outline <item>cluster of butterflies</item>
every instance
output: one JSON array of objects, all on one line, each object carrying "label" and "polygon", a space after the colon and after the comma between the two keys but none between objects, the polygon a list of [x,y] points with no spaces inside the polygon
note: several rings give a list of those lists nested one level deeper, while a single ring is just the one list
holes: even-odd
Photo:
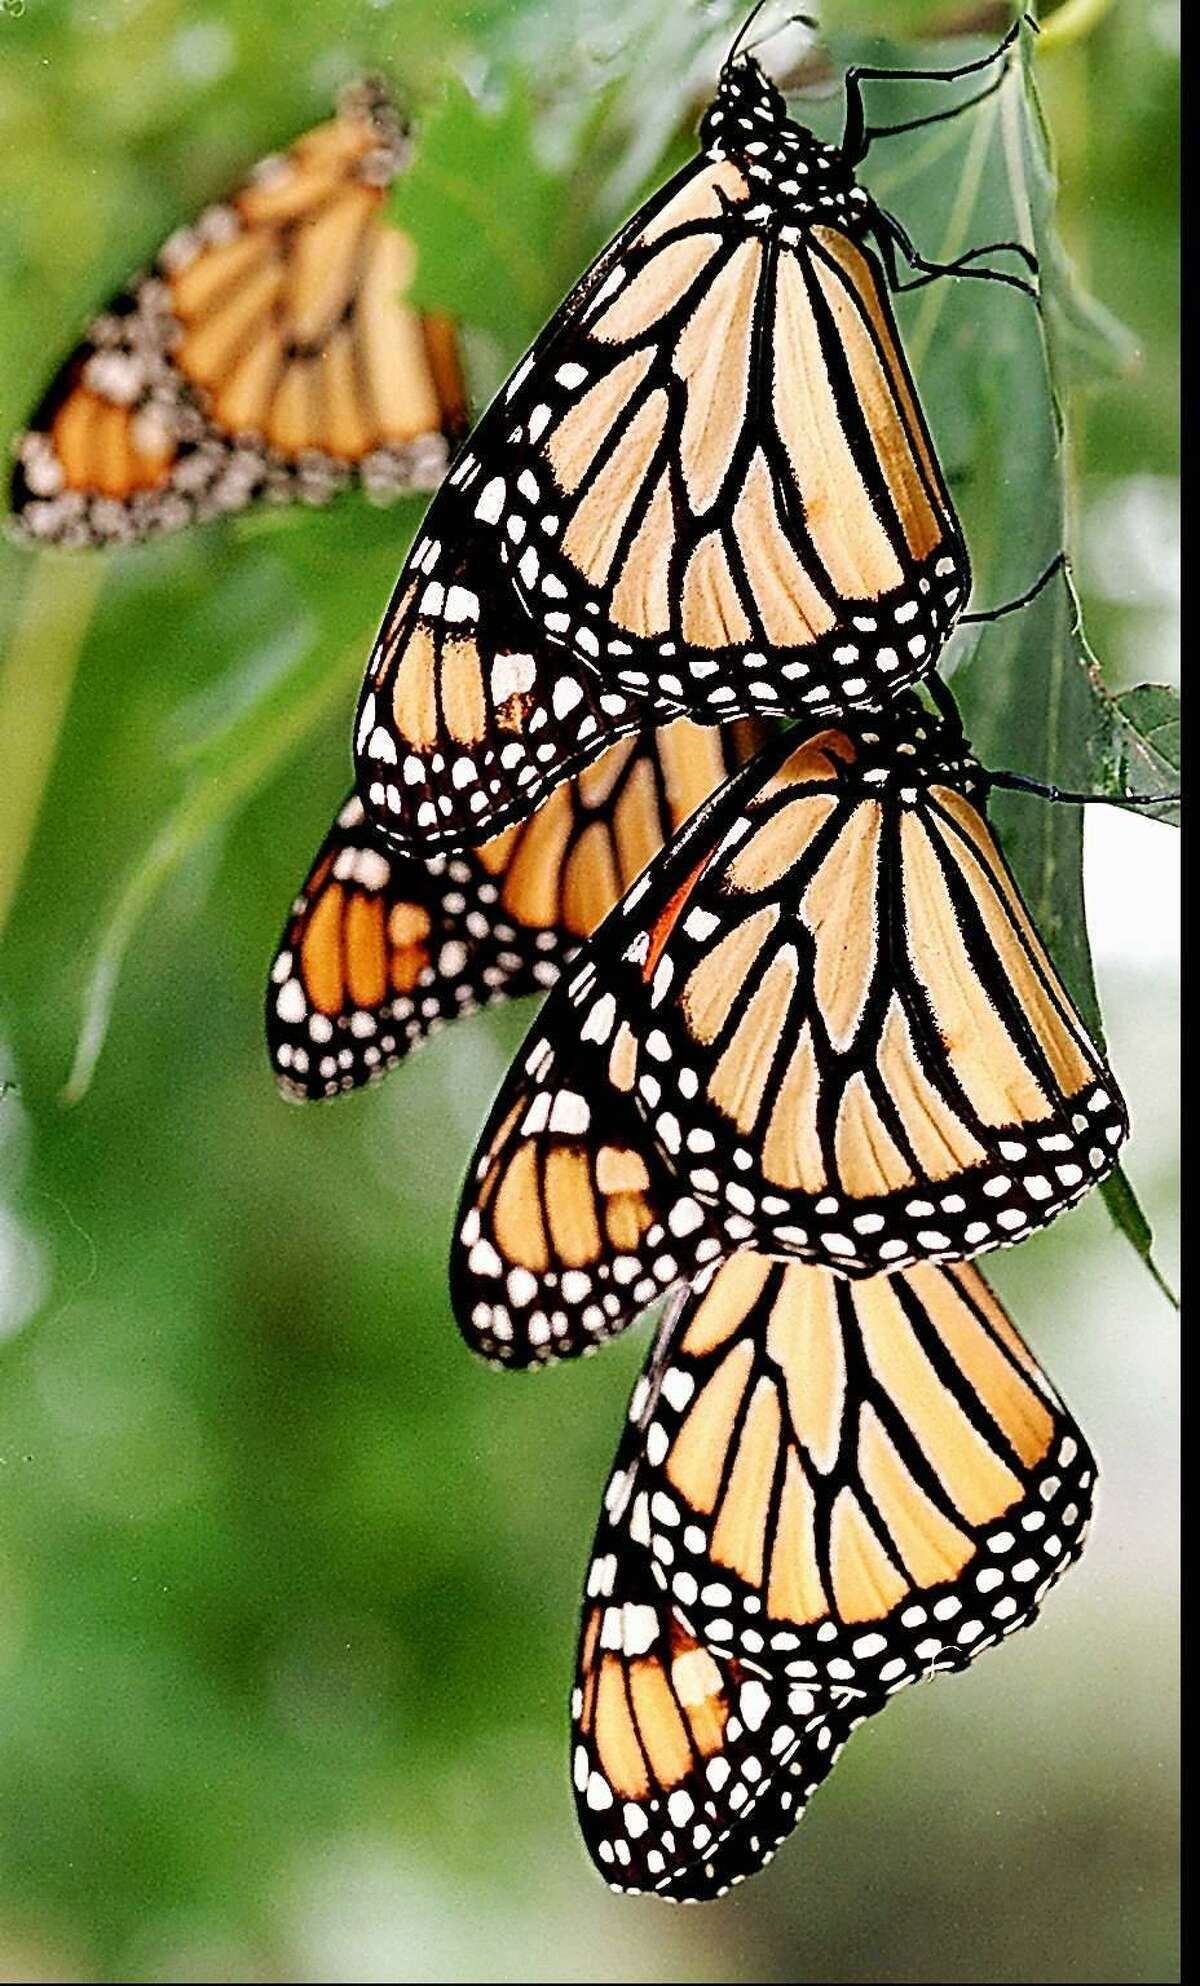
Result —
[{"label": "cluster of butterflies", "polygon": [[1096,1468],[1083,1436],[970,1258],[1039,1229],[1111,1171],[1129,1125],[1120,1095],[1049,960],[984,816],[987,784],[943,691],[935,716],[919,694],[970,595],[970,563],[888,302],[905,237],[854,178],[871,137],[852,72],[844,143],[831,147],[797,124],[753,57],[734,45],[690,162],[630,221],[579,282],[468,439],[455,328],[406,301],[415,253],[383,211],[405,142],[384,95],[368,88],[170,241],[64,366],[19,446],[13,509],[25,535],[43,544],[125,541],[267,497],[318,500],[355,477],[373,494],[438,485],[371,654],[355,727],[355,780],[294,905],[270,975],[266,1019],[273,1069],[290,1097],[329,1099],[381,1078],[443,1022],[501,999],[553,988],[496,1102],[462,1196],[450,1266],[454,1312],[471,1347],[508,1369],[586,1354],[667,1297],[609,1484],[587,1580],[573,1705],[573,1779],[587,1848],[613,1886],[680,1899],[712,1898],[766,1862],[856,1727],[908,1683],[967,1663],[1026,1623],[1083,1545]]}]

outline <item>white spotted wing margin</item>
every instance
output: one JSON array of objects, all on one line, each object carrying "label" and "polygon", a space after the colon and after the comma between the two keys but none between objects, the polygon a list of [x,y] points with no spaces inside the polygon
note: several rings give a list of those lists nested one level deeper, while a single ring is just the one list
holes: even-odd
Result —
[{"label": "white spotted wing margin", "polygon": [[486,555],[491,539],[472,512],[478,464],[468,448],[438,491],[401,573],[368,666],[357,713],[354,748],[357,788],[370,818],[398,846],[421,856],[478,845],[526,817],[553,788],[597,758],[614,741],[640,729],[650,715],[645,704],[619,690],[608,690],[568,651],[557,646],[529,619],[512,587]]},{"label": "white spotted wing margin", "polygon": [[631,1404],[630,1419],[605,1496],[586,1579],[572,1706],[571,1773],[581,1834],[597,1870],[615,1891],[650,1894],[671,1902],[712,1901],[764,1867],[796,1824],[813,1792],[829,1773],[865,1705],[829,1706],[814,1715],[808,1693],[746,1658],[718,1654],[693,1631],[686,1613],[667,1593],[661,1566],[652,1558],[636,1494],[644,1431],[637,1414],[674,1329],[668,1316]]}]

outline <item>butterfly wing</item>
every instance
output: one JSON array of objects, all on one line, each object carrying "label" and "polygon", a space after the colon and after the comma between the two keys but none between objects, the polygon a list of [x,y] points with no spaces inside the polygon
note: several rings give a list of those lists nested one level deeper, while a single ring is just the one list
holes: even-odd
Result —
[{"label": "butterfly wing", "polygon": [[[443,1022],[504,994],[513,997],[538,987],[531,958],[501,955],[489,914],[495,888],[468,863],[452,859],[423,863],[397,853],[371,827],[355,794],[341,808],[295,902],[270,971],[266,1001],[266,1028],[269,1057],[285,1095],[294,1100],[325,1099],[379,1079]],[[468,926],[465,907],[469,891],[478,905],[475,930]]]},{"label": "butterfly wing", "polygon": [[[746,713],[833,712],[880,705],[930,668],[969,591],[968,559],[892,319],[886,280],[870,242],[873,210],[834,153],[793,124],[754,64],[737,63],[734,83],[759,95],[635,216],[581,279],[482,419],[454,469],[461,498],[431,513],[431,537],[450,548],[453,584],[496,616],[503,591],[519,596],[528,630],[520,646],[572,655],[595,682],[588,702],[573,675],[559,711],[557,668],[530,669],[525,693],[549,743],[543,784],[562,777],[594,721],[624,724],[623,693],[660,715],[688,714],[715,723]],[[445,809],[468,838],[481,839],[505,820],[503,783],[478,795],[473,817],[457,802],[450,757],[416,747],[431,822]],[[359,784],[381,821],[387,821],[364,748],[372,736],[384,757],[410,751],[410,727],[383,704],[360,739]],[[402,787],[389,825],[407,837],[415,831]],[[415,577],[409,562],[387,618],[394,629]],[[479,775],[479,736],[471,731],[469,755]],[[557,742],[563,725],[576,735],[569,750]]]},{"label": "butterfly wing", "polygon": [[627,1326],[664,1292],[721,1253],[706,1216],[694,1199],[679,1194],[669,1173],[646,1144],[634,1112],[611,1094],[589,1103],[576,1085],[570,1043],[554,1048],[542,1039],[520,1056],[499,1094],[464,1187],[452,1246],[450,1284],[454,1313],[470,1347],[495,1364],[520,1367],[585,1354]]},{"label": "butterfly wing", "polygon": [[355,726],[356,782],[370,816],[391,839],[421,855],[478,844],[524,818],[555,786],[587,766],[616,741],[640,729],[649,714],[643,704],[619,691],[608,692],[568,651],[548,646],[506,580],[478,556],[484,529],[471,516],[464,476],[471,464],[465,455],[437,493],[406,562],[364,680]]},{"label": "butterfly wing", "polygon": [[1095,1462],[1079,1429],[975,1266],[922,1264],[895,1276],[852,1280],[822,1268],[741,1252],[672,1303],[659,1364],[639,1407],[644,1447],[636,1517],[667,1576],[672,1600],[713,1647],[754,1660],[809,1690],[814,1705],[877,1700],[936,1671],[962,1668],[984,1648],[1033,1621],[1046,1592],[1081,1551],[1094,1495]]},{"label": "butterfly wing", "polygon": [[674,1900],[710,1899],[761,1867],[797,1821],[854,1729],[907,1683],[966,1665],[983,1650],[1032,1621],[1048,1589],[1079,1554],[1091,1506],[1096,1466],[1079,1431],[977,1271],[922,1266],[904,1276],[854,1284],[830,1271],[742,1254],[672,1299],[633,1401],[588,1571],[573,1704],[573,1774],[580,1825],[592,1858],[614,1888],[648,1890]]},{"label": "butterfly wing", "polygon": [[[632,1515],[641,1439],[636,1421],[630,1423],[605,1500],[586,1583],[572,1704],[572,1775],[581,1832],[593,1862],[614,1890],[651,1892],[671,1901],[711,1901],[765,1865],[837,1758],[856,1714],[793,1711],[794,1685],[742,1658],[719,1654],[694,1632],[683,1609],[673,1603]],[[648,1366],[647,1384],[662,1345],[661,1338]]]},{"label": "butterfly wing", "polygon": [[727,159],[706,163],[615,248],[505,404],[502,435],[482,426],[471,445],[481,464],[476,514],[490,523],[531,616],[611,682],[648,698],[660,709],[720,719],[747,711],[829,713],[879,705],[930,669],[970,589],[966,553],[900,345],[882,269],[866,238],[833,224],[765,229],[750,175]]},{"label": "butterfly wing", "polygon": [[371,826],[356,795],[348,797],[326,837],[289,917],[270,972],[265,1013],[269,1055],[285,1095],[298,1099],[331,1097],[380,1078],[443,1021],[492,1003],[547,989],[650,859],[706,796],[761,743],[765,730],[752,722],[712,730],[682,722],[622,740],[582,774],[558,788],[534,815],[478,849],[422,860],[401,853]]},{"label": "butterfly wing", "polygon": [[912,698],[885,724],[777,742],[700,812],[597,936],[571,994],[542,1015],[541,1029],[601,1045],[605,1079],[638,1108],[683,1188],[720,1215],[727,1242],[820,1261],[857,1276],[927,1258],[951,1260],[1017,1240],[1052,1218],[1111,1170],[1129,1125],[1118,1090],[1051,966],[985,820],[972,801],[979,775]]},{"label": "butterfly wing", "polygon": [[416,261],[413,244],[383,218],[388,185],[401,167],[404,146],[395,113],[377,86],[365,84],[346,94],[337,118],[301,136],[285,154],[265,160],[236,194],[169,238],[151,271],[114,300],[63,365],[18,443],[11,502],[18,531],[35,542],[78,545],[131,541],[205,517],[239,510],[261,495],[320,501],[354,475],[378,498],[435,486],[446,469],[450,442],[466,425],[465,395],[454,327],[404,301]]}]

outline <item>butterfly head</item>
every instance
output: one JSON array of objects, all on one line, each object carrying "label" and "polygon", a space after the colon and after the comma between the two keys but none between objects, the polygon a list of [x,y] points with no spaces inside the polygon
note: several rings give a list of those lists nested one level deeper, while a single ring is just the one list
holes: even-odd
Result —
[{"label": "butterfly head", "polygon": [[721,73],[716,95],[701,124],[700,143],[710,157],[735,159],[773,210],[794,219],[817,217],[847,223],[855,203],[865,202],[865,195],[854,184],[852,172],[838,147],[822,143],[815,134],[789,117],[785,99],[752,56],[742,55],[727,63]]},{"label": "butterfly head", "polygon": [[903,805],[920,805],[924,790],[933,783],[946,782],[977,802],[986,794],[986,777],[959,727],[930,712],[916,695],[903,695],[885,712],[862,718],[855,728],[854,779],[877,794],[886,789]]},{"label": "butterfly head", "polygon": [[725,152],[736,152],[757,141],[770,142],[771,136],[788,122],[786,100],[751,55],[743,55],[726,63],[720,74],[716,95],[702,122],[700,136],[703,147],[711,152],[716,144]]}]

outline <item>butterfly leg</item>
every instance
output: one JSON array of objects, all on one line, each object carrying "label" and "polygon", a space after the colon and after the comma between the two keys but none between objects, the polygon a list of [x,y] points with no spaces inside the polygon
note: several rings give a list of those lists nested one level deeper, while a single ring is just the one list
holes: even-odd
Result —
[{"label": "butterfly leg", "polygon": [[[890,286],[896,294],[918,289],[937,279],[949,276],[997,282],[1016,289],[1031,298],[1040,311],[1041,297],[1038,288],[1023,277],[991,266],[980,268],[972,266],[980,257],[1000,252],[1012,252],[1020,258],[1034,276],[1038,273],[1038,259],[1026,245],[1015,241],[989,243],[967,251],[949,263],[936,263],[923,256],[896,218],[880,209],[877,215],[876,237],[882,252]],[[912,277],[900,277],[895,251],[898,247],[916,275]]]},{"label": "butterfly leg", "polygon": [[1151,809],[1179,805],[1182,799],[1181,791],[1170,791],[1159,794],[1112,793],[1071,791],[1029,776],[1005,770],[987,771],[986,778],[990,786],[1034,795],[1050,802],[1077,806],[1102,805]]},{"label": "butterfly leg", "polygon": [[[996,607],[966,612],[960,618],[960,624],[977,624],[994,622],[1029,605],[1058,573],[1065,573],[1070,583],[1070,561],[1065,551],[1059,551],[1029,588],[1022,594]],[[1075,590],[1071,587],[1072,598]]]},{"label": "butterfly leg", "polygon": [[[851,166],[861,163],[874,139],[944,121],[970,108],[1001,86],[1007,73],[1006,59],[1024,24],[1037,33],[1037,24],[1030,15],[1022,15],[987,56],[946,69],[894,70],[866,65],[855,65],[847,70],[844,82],[846,110],[840,149]],[[862,84],[871,80],[951,82],[985,71],[998,62],[1006,65],[995,82],[977,95],[945,111],[890,127],[872,127],[867,123]]]}]

